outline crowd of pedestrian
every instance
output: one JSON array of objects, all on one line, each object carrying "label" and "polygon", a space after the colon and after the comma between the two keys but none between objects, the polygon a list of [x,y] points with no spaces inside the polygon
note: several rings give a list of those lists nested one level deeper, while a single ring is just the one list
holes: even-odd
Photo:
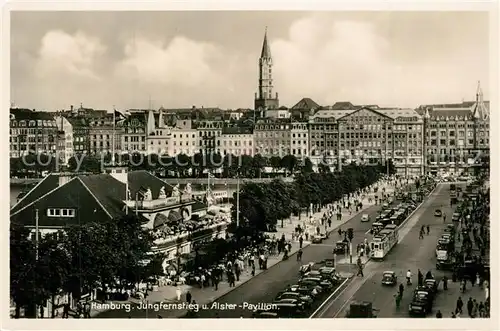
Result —
[{"label": "crowd of pedestrian", "polygon": [[[484,292],[484,301],[478,301],[470,296],[466,304],[467,316],[471,318],[480,317],[489,317],[490,312],[489,253],[489,225],[490,207],[489,188],[487,189],[479,189],[478,192],[470,195],[466,194],[457,208],[459,215],[457,241],[456,249],[453,253],[455,264],[452,277],[453,281],[460,281],[460,291],[464,296],[467,291],[467,285],[469,282],[471,287],[480,286]],[[457,298],[455,310],[452,315],[453,319],[459,317],[463,314],[464,303],[461,296]]]}]

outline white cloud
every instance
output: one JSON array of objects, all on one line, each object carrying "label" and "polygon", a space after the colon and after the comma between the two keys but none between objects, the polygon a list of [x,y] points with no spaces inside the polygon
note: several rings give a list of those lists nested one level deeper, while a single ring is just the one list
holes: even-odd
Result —
[{"label": "white cloud", "polygon": [[143,82],[150,83],[159,83],[169,85],[169,84],[187,87],[195,87],[202,83],[213,83],[213,79],[220,73],[213,69],[210,62],[217,59],[220,54],[216,47],[207,43],[193,41],[183,37],[177,36],[168,45],[164,45],[160,42],[156,42],[145,39],[130,40],[125,46],[125,57],[117,66],[117,74],[121,77],[128,79],[137,79]]},{"label": "white cloud", "polygon": [[92,79],[100,79],[94,68],[96,58],[104,53],[106,49],[97,38],[89,36],[82,32],[76,32],[73,36],[61,30],[53,30],[46,33],[42,39],[35,68],[38,75],[51,78],[59,74],[69,74]]},{"label": "white cloud", "polygon": [[[420,103],[432,100],[436,102],[456,101],[457,92],[461,93],[467,100],[474,96],[475,91],[473,86],[478,79],[487,80],[487,75],[475,59],[478,55],[462,49],[451,53],[445,62],[422,63],[418,60],[413,63],[398,63],[397,56],[394,56],[390,39],[383,38],[371,23],[345,20],[341,21],[328,19],[320,16],[311,16],[300,20],[291,25],[288,38],[275,40],[270,44],[275,64],[275,83],[277,91],[281,93],[283,101],[290,107],[302,97],[310,97],[321,104],[332,104],[337,101],[347,100],[360,104],[373,104],[403,106],[415,106]],[[421,100],[424,94],[427,100]]]}]

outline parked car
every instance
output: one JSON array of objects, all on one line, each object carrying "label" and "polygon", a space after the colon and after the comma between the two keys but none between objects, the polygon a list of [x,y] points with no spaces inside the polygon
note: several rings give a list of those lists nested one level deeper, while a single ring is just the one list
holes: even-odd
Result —
[{"label": "parked car", "polygon": [[[296,292],[313,297],[313,299],[317,297],[323,290],[321,286],[314,284],[302,284],[300,285],[296,284],[287,288],[286,291]],[[313,291],[313,289],[315,290],[317,291]]]},{"label": "parked car", "polygon": [[294,299],[299,300],[303,302],[305,307],[310,307],[313,302],[313,298],[312,297],[308,295],[304,295],[298,292],[286,292],[279,294],[276,299],[279,301],[279,300],[288,299]]},{"label": "parked car", "polygon": [[442,211],[440,209],[436,209],[434,213],[434,216],[437,217],[442,217]]},{"label": "parked car", "polygon": [[335,268],[333,267],[323,267],[319,269],[319,271],[324,278],[329,280],[333,282],[335,284],[339,282],[341,278],[339,274],[337,273]]},{"label": "parked car", "polygon": [[426,279],[424,283],[427,288],[431,291],[432,291],[434,298],[436,294],[437,294],[439,285],[439,281],[438,281],[435,279]]},{"label": "parked car", "polygon": [[368,222],[372,219],[370,219],[370,215],[365,213],[365,215],[364,213],[361,217],[361,222]]},{"label": "parked car", "polygon": [[333,287],[333,283],[331,281],[324,279],[323,279],[320,277],[307,277],[305,278],[304,278],[299,281],[299,285],[306,284],[312,284],[322,286],[320,287],[326,290],[330,289]]},{"label": "parked car", "polygon": [[382,284],[384,285],[388,285],[393,286],[397,284],[397,277],[394,271],[384,271],[383,273],[382,280]]},{"label": "parked car", "polygon": [[299,316],[303,314],[304,312],[304,307],[298,303],[290,303],[284,302],[282,303],[278,302],[280,303],[275,303],[277,307],[275,311],[277,312],[278,317],[290,318],[294,318]]},{"label": "parked car", "polygon": [[299,299],[293,298],[282,298],[284,299],[280,299],[273,302],[273,304],[292,304],[296,305],[299,309],[304,310],[305,308],[305,302]]}]

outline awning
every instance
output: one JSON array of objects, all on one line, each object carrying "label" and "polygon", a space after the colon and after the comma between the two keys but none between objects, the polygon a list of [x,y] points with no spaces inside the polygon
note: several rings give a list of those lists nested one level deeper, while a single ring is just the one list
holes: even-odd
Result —
[{"label": "awning", "polygon": [[161,226],[169,222],[169,218],[163,214],[159,213],[155,216],[155,217],[153,225],[153,228],[156,228]]},{"label": "awning", "polygon": [[179,212],[175,211],[170,211],[169,215],[168,216],[168,220],[171,222],[176,222],[182,219],[182,217]]}]

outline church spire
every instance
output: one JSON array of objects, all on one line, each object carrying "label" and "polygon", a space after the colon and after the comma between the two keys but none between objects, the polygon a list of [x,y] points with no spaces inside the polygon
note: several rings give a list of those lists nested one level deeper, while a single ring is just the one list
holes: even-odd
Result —
[{"label": "church spire", "polygon": [[267,27],[266,25],[262,49],[261,54],[261,59],[269,59],[271,58],[271,54],[270,49],[267,38]]}]

